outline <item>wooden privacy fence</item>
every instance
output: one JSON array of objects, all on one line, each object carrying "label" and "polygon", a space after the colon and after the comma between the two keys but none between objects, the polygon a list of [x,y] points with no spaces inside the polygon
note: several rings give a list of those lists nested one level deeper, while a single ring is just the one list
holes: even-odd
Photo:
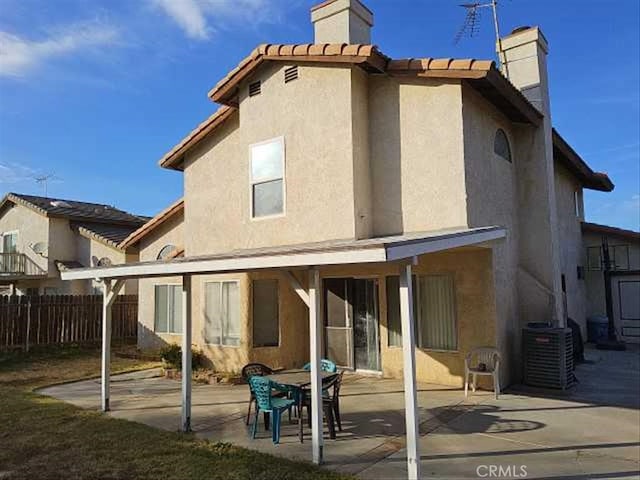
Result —
[{"label": "wooden privacy fence", "polygon": [[[0,296],[0,349],[22,348],[27,350],[32,346],[72,343],[93,342],[100,340],[102,331],[102,311],[103,299],[102,295],[53,295],[51,296]],[[138,295],[122,295],[117,297],[112,307],[112,339],[135,339],[137,334]]]}]

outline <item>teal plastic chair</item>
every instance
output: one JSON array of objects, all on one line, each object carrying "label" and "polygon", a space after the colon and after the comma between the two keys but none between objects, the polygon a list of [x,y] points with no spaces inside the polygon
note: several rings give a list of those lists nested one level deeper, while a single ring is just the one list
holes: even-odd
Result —
[{"label": "teal plastic chair", "polygon": [[[332,361],[327,359],[321,359],[320,363],[320,367],[321,371],[331,373],[335,373],[337,372],[337,368],[336,364]],[[311,369],[311,365],[312,364],[308,363],[303,366],[303,370],[310,371]]]},{"label": "teal plastic chair", "polygon": [[259,413],[262,412],[271,414],[271,421],[272,439],[274,444],[278,444],[280,439],[281,413],[286,410],[290,411],[291,407],[295,404],[295,400],[291,399],[272,396],[272,389],[278,385],[272,382],[267,378],[259,376],[253,376],[249,378],[249,383],[256,400],[257,407],[252,428],[252,439],[256,438]]}]

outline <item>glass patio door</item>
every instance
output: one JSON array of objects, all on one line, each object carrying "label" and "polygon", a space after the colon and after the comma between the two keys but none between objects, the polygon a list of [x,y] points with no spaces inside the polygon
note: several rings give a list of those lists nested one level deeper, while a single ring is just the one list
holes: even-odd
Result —
[{"label": "glass patio door", "polygon": [[376,371],[380,371],[380,353],[377,290],[377,281],[372,279],[332,278],[324,280],[325,304],[325,355],[339,366],[345,368]]},{"label": "glass patio door", "polygon": [[354,320],[353,324],[354,344],[355,368],[359,370],[380,371],[380,356],[379,327],[377,307],[377,284],[375,280],[369,279],[355,279],[353,291],[353,304]]}]

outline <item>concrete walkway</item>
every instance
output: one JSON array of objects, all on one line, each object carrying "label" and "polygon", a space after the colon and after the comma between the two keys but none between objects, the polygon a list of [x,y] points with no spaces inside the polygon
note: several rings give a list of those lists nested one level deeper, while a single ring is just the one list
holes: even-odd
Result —
[{"label": "concrete walkway", "polygon": [[[501,478],[525,478],[640,478],[640,382],[639,351],[635,349],[625,352],[587,352],[594,363],[581,365],[576,374],[582,382],[571,397],[550,398],[512,393],[503,395],[496,401],[490,392],[478,392],[465,401],[462,391],[434,385],[419,385],[422,467],[424,478],[490,478],[502,473]],[[325,439],[326,468],[359,475],[363,479],[406,479],[404,443],[403,389],[401,381],[345,374],[341,398],[343,429],[336,440]],[[309,460],[311,456],[310,433],[305,424],[305,444],[299,444],[296,426],[283,421],[281,445],[274,445],[261,423],[258,440],[250,440],[244,421],[248,394],[246,386],[193,385],[193,424],[196,435],[216,441],[222,441],[294,459]],[[160,378],[156,370],[112,377],[112,416],[140,422],[168,430],[178,430],[180,421],[180,382]],[[47,388],[40,392],[86,408],[99,408],[99,381],[91,380]]]}]

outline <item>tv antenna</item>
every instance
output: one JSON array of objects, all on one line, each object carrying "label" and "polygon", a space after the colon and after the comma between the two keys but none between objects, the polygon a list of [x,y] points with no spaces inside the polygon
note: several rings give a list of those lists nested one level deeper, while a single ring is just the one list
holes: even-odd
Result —
[{"label": "tv antenna", "polygon": [[45,197],[47,196],[48,186],[48,181],[54,178],[55,178],[55,174],[51,173],[50,174],[36,175],[34,178],[36,182],[39,186],[43,187]]},{"label": "tv antenna", "polygon": [[470,3],[460,4],[466,11],[465,21],[458,31],[454,39],[454,44],[458,44],[462,37],[466,35],[470,37],[474,37],[478,35],[480,30],[481,13],[483,8],[488,8],[492,9],[494,27],[496,40],[496,45],[499,62],[506,73],[506,64],[503,53],[499,29],[498,12],[498,0],[491,0],[485,3],[478,2]]}]

